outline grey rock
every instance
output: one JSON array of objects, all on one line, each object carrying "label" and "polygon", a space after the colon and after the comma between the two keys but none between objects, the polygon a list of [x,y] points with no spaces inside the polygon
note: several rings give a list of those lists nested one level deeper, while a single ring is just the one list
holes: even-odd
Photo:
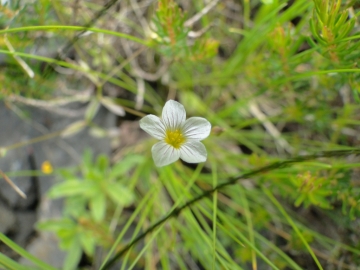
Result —
[{"label": "grey rock", "polygon": [[17,211],[16,214],[16,233],[14,239],[17,244],[21,246],[25,246],[31,236],[35,232],[34,227],[35,222],[37,221],[37,217],[36,212],[32,211]]},{"label": "grey rock", "polygon": [[[56,268],[61,268],[66,257],[66,253],[58,247],[58,240],[54,234],[46,232],[47,233],[41,233],[39,237],[34,239],[34,241],[28,246],[27,250],[43,261]],[[29,266],[33,266],[32,262],[27,260],[28,259],[21,258],[19,262],[24,265]]]},{"label": "grey rock", "polygon": [[[29,125],[24,125],[21,120],[13,112],[8,109],[1,103],[0,106],[0,125],[2,132],[0,132],[0,145],[4,147],[27,140],[30,129]],[[0,190],[0,197],[11,207],[24,209],[34,202],[34,196],[29,194],[32,186],[31,177],[12,177],[8,176],[24,193],[29,195],[29,199],[25,200],[18,195],[10,185],[9,185],[1,178],[2,187]],[[14,172],[28,170],[30,169],[29,164],[29,148],[17,148],[7,152],[6,156],[0,159],[0,169],[6,172]]]},{"label": "grey rock", "polygon": [[14,228],[15,222],[16,219],[14,214],[6,207],[2,205],[0,205],[0,232],[5,234],[12,230]]}]

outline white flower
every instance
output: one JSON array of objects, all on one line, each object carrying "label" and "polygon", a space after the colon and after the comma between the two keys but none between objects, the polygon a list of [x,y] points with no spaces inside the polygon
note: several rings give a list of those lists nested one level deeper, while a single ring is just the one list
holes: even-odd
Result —
[{"label": "white flower", "polygon": [[207,157],[207,153],[205,147],[200,141],[209,136],[211,128],[210,122],[203,118],[199,117],[192,117],[186,120],[186,113],[183,105],[173,100],[168,100],[165,105],[162,112],[162,119],[154,115],[148,115],[140,120],[140,127],[153,137],[161,141],[155,144],[152,148],[152,155],[156,166],[161,167],[167,165],[176,161],[180,158],[186,162],[191,163],[197,163],[206,161]]}]

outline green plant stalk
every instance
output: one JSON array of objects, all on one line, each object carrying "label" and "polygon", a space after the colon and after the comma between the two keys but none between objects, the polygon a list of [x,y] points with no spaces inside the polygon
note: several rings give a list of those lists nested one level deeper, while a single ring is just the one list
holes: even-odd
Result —
[{"label": "green plant stalk", "polygon": [[133,269],[136,265],[136,264],[141,257],[142,255],[152,243],[156,237],[160,232],[162,228],[165,224],[164,224],[158,228],[150,238],[139,253],[138,254],[138,255],[133,262],[130,267],[127,268],[127,270],[129,270]]},{"label": "green plant stalk", "polygon": [[[249,235],[249,239],[253,246],[256,246],[254,236],[254,230],[253,226],[252,219],[247,198],[243,187],[240,184],[239,187],[240,192],[239,194],[241,202],[245,210],[244,213],[247,225],[247,227]],[[257,267],[256,254],[254,250],[251,250],[252,258],[252,266],[254,270],[258,268]]]},{"label": "green plant stalk", "polygon": [[[151,238],[146,240],[146,244],[142,249],[139,254],[132,263],[130,267],[126,268],[127,269],[131,269],[135,266],[137,262],[141,257],[141,256],[150,246],[150,245],[161,231],[162,226],[150,237]],[[190,180],[186,188],[186,191],[179,196],[173,207],[175,207],[180,204],[183,199],[184,199],[185,195],[194,183],[201,171],[202,166],[198,166],[193,175],[192,180]],[[174,176],[172,171],[165,167],[163,172],[165,172],[169,178],[172,178],[172,182],[176,184],[177,184],[176,178]],[[140,231],[141,225],[144,222],[139,221],[137,227],[140,229],[135,229],[135,231],[134,235],[138,233]],[[152,204],[148,204],[146,208],[151,209],[152,208]],[[152,198],[156,198],[159,196],[155,196]],[[145,219],[145,214],[144,217]]]},{"label": "green plant stalk", "polygon": [[308,251],[313,259],[320,270],[324,270],[323,269],[315,254],[300,231],[294,222],[291,218],[286,212],[285,210],[278,201],[266,187],[262,186],[262,190],[268,197],[281,213],[283,214],[287,221],[291,226],[302,241]]},{"label": "green plant stalk", "polygon": [[[45,176],[50,175],[45,173],[44,173],[39,170],[26,170],[22,171],[13,171],[5,172],[6,175],[10,177],[21,177],[38,176]],[[1,175],[0,178],[2,178]]]},{"label": "green plant stalk", "polygon": [[45,25],[43,26],[30,26],[15,28],[10,28],[2,30],[0,30],[0,35],[3,34],[22,32],[38,31],[43,30],[43,31],[56,30],[54,31],[61,30],[83,31],[89,31],[97,33],[101,33],[131,40],[140,44],[150,47],[150,43],[141,39],[137,38],[133,36],[113,31],[109,30],[96,28],[92,27],[74,26],[58,25]]},{"label": "green plant stalk", "polygon": [[[217,219],[217,199],[218,201],[217,195],[217,191],[215,191],[213,197],[213,240],[213,258],[212,269],[215,270],[216,254],[216,237]],[[217,169],[216,162],[213,162],[212,165],[213,186],[215,188],[218,182],[217,175]]]},{"label": "green plant stalk", "polygon": [[[200,249],[211,252],[212,249],[211,228],[204,218],[203,214],[205,214],[209,217],[211,217],[211,213],[207,211],[199,204],[199,207],[194,207],[190,210],[183,213],[184,217],[186,220],[189,227],[189,232],[195,232],[194,234],[196,238],[194,239],[197,243],[201,243],[202,247]],[[234,264],[233,260],[226,250],[224,246],[219,242],[218,244],[217,251],[215,254],[215,258],[219,265],[225,269],[229,269],[226,267],[227,263]],[[236,268],[234,266],[228,270]]]},{"label": "green plant stalk", "polygon": [[53,138],[58,136],[66,129],[58,131],[55,132],[40,136],[34,138],[26,141],[17,143],[6,147],[1,148],[6,150],[6,151],[18,148],[31,144],[37,143],[41,141]]},{"label": "green plant stalk", "polygon": [[243,7],[244,13],[243,11],[244,21],[244,29],[248,29],[250,26],[250,15],[251,11],[250,0],[243,0],[243,4],[244,8]]}]

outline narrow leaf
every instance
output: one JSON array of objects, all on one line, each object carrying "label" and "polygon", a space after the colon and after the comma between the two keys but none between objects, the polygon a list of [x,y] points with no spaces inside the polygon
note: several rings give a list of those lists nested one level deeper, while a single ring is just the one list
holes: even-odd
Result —
[{"label": "narrow leaf", "polygon": [[133,202],[133,194],[129,189],[118,183],[111,183],[107,185],[107,193],[114,202],[122,206],[126,206]]},{"label": "narrow leaf", "polygon": [[98,99],[97,98],[93,98],[88,105],[85,114],[85,118],[88,122],[92,120],[98,111],[99,107],[100,107],[100,103]]},{"label": "narrow leaf", "polygon": [[91,214],[94,220],[94,221],[99,222],[103,220],[105,215],[106,209],[106,198],[104,194],[99,191],[99,193],[94,197],[90,200],[90,204]]},{"label": "narrow leaf", "polygon": [[82,120],[75,122],[71,124],[61,133],[61,137],[68,137],[72,136],[76,134],[85,128],[86,124],[86,121]]},{"label": "narrow leaf", "polygon": [[124,116],[125,114],[125,112],[123,108],[119,105],[112,99],[107,97],[102,97],[101,100],[101,104],[105,106],[108,110],[115,114],[119,116]]}]

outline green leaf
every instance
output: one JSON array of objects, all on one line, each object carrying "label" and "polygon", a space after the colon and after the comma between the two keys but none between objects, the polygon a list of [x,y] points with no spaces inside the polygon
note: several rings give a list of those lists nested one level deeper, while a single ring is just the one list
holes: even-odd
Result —
[{"label": "green leaf", "polygon": [[261,0],[262,3],[267,5],[272,4],[273,4],[273,0]]},{"label": "green leaf", "polygon": [[97,159],[96,165],[99,170],[103,173],[105,173],[109,166],[109,160],[107,156],[102,154],[103,155],[99,155]]},{"label": "green leaf", "polygon": [[2,148],[1,146],[0,151],[0,157],[5,157],[7,152],[6,148]]},{"label": "green leaf", "polygon": [[105,215],[106,209],[106,198],[104,194],[100,191],[97,195],[90,200],[90,206],[91,214],[93,218],[96,222],[99,222],[103,220]]},{"label": "green leaf", "polygon": [[114,203],[116,203],[122,206],[126,206],[132,203],[133,201],[133,193],[129,189],[118,183],[109,183],[108,185],[107,183],[106,189],[107,193]]},{"label": "green leaf", "polygon": [[77,177],[72,171],[65,169],[58,169],[57,171],[63,180],[64,179],[68,179],[66,180],[75,179],[73,180],[77,179]]},{"label": "green leaf", "polygon": [[94,99],[93,97],[87,107],[85,114],[85,120],[89,122],[93,119],[97,112],[100,106],[100,102],[99,101],[95,96]]},{"label": "green leaf", "polygon": [[77,267],[81,258],[82,253],[82,249],[79,241],[75,238],[69,250],[68,251],[63,267],[64,270],[72,270],[77,269]]},{"label": "green leaf", "polygon": [[68,181],[59,184],[55,186],[48,192],[48,196],[51,198],[57,198],[71,196],[78,195],[82,194],[89,197],[97,191],[97,187],[94,182],[86,181]]},{"label": "green leaf", "polygon": [[77,226],[72,229],[63,229],[58,231],[57,235],[61,240],[60,247],[65,250],[69,250],[73,244],[73,243],[76,239],[77,242],[78,230],[78,226]]},{"label": "green leaf", "polygon": [[51,198],[57,198],[69,196],[76,195],[83,193],[84,189],[84,187],[83,182],[79,181],[68,181],[56,185],[48,192],[48,196]]},{"label": "green leaf", "polygon": [[92,167],[92,162],[93,154],[91,149],[87,148],[84,152],[82,157],[83,163],[84,166],[90,168]]},{"label": "green leaf", "polygon": [[97,126],[91,126],[89,132],[92,137],[99,138],[103,138],[107,136],[108,134],[107,130]]},{"label": "green leaf", "polygon": [[94,254],[96,242],[96,239],[89,233],[82,233],[80,236],[80,238],[81,244],[83,248],[85,253],[89,256],[93,256]]},{"label": "green leaf", "polygon": [[87,195],[86,197],[82,196],[75,196],[67,197],[65,206],[63,211],[63,215],[66,216],[70,216],[73,218],[79,218],[83,217],[87,212],[88,214],[88,203],[89,199],[88,198],[92,196]]},{"label": "green leaf", "polygon": [[73,220],[66,218],[62,218],[64,219],[56,220],[50,220],[37,223],[36,228],[40,230],[44,230],[56,232],[60,230],[65,228],[70,229],[75,227],[76,226]]},{"label": "green leaf", "polygon": [[86,121],[82,120],[75,122],[71,124],[61,133],[61,137],[69,137],[74,135],[78,133],[83,130],[86,126],[87,125]]},{"label": "green leaf", "polygon": [[124,110],[115,100],[115,99],[107,97],[102,97],[100,101],[103,106],[104,106],[110,111],[115,114],[119,116],[123,116],[125,115],[125,111]]},{"label": "green leaf", "polygon": [[301,194],[296,200],[294,203],[295,206],[298,207],[302,204],[300,203],[303,203],[306,197],[304,196],[306,195]]},{"label": "green leaf", "polygon": [[132,168],[138,164],[143,162],[146,159],[142,156],[138,155],[131,155],[127,156],[122,160],[115,164],[111,170],[110,174],[109,175],[109,179],[114,179],[124,175],[130,171],[131,169]]}]

